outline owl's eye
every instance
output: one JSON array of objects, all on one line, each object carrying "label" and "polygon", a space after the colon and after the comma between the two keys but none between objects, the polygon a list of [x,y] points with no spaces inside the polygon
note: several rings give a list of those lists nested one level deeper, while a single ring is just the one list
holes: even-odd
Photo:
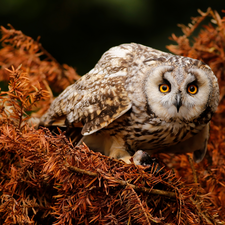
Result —
[{"label": "owl's eye", "polygon": [[187,88],[188,93],[193,94],[191,95],[195,95],[198,91],[198,87],[194,84],[190,84]]},{"label": "owl's eye", "polygon": [[167,84],[162,84],[158,86],[160,87],[159,88],[160,92],[165,93],[169,92],[170,90],[170,86]]}]

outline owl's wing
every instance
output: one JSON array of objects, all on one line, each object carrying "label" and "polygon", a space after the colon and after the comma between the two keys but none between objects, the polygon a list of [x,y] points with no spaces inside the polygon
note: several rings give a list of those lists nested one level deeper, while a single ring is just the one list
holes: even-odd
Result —
[{"label": "owl's wing", "polygon": [[63,127],[67,126],[80,127],[81,123],[83,125],[82,132],[81,130],[82,135],[88,135],[93,133],[107,126],[119,117],[128,111],[131,107],[131,102],[125,89],[124,84],[124,76],[117,76],[119,77],[107,78],[101,79],[93,83],[92,87],[88,87],[88,83],[85,77],[79,82],[72,85],[68,87],[54,100],[46,114],[42,116],[40,121],[40,125],[45,126],[58,126]]},{"label": "owl's wing", "polygon": [[[91,93],[90,95],[84,97],[84,104],[87,100],[89,103],[86,107],[85,103],[80,112],[80,116],[84,124],[84,126],[81,133],[85,136],[95,132],[107,126],[115,120],[127,112],[131,107],[131,102],[124,87],[120,85],[112,86],[108,86],[97,90],[95,94]],[[70,119],[70,115],[68,115],[67,119]]]},{"label": "owl's wing", "polygon": [[51,126],[78,127],[82,124],[83,125],[82,132],[83,135],[88,135],[97,131],[107,126],[119,117],[128,111],[131,107],[131,103],[124,85],[125,85],[129,67],[133,60],[133,58],[136,53],[135,49],[140,46],[136,44],[125,44],[120,46],[114,47],[109,50],[105,53],[103,55],[99,61],[91,71],[82,77],[75,83],[67,88],[54,100],[46,114],[42,116],[40,123],[43,126]]}]

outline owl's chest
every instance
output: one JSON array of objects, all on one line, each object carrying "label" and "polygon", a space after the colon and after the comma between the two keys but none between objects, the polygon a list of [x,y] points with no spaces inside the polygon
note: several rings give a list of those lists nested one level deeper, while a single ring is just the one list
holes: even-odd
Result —
[{"label": "owl's chest", "polygon": [[167,122],[155,117],[136,117],[132,115],[124,116],[109,127],[113,127],[113,135],[118,135],[122,136],[126,143],[131,149],[135,150],[139,149],[146,150],[153,150],[165,148],[166,146],[170,146],[176,144],[189,138],[199,132],[203,127],[198,127],[193,123],[186,123],[182,121],[169,121]]}]

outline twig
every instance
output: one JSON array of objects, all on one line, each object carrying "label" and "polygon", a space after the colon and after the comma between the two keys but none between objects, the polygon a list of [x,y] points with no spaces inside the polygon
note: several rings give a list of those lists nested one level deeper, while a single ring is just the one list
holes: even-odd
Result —
[{"label": "twig", "polygon": [[187,155],[188,157],[189,162],[192,170],[194,181],[194,183],[198,183],[198,180],[195,168],[194,169],[193,159],[189,156],[191,155]]},{"label": "twig", "polygon": [[201,210],[200,206],[198,205],[199,203],[195,201],[191,196],[190,199],[192,202],[196,207],[198,211],[199,216],[205,219],[205,221],[209,224],[213,224],[210,220]]},{"label": "twig", "polygon": [[[146,192],[144,193],[149,193],[157,195],[161,195],[173,198],[177,197],[175,192],[171,192],[157,189],[153,189],[145,187],[139,187],[135,185],[129,183],[129,182],[122,180],[121,180],[114,178],[113,180],[122,186],[125,186],[130,185],[131,187],[137,191]],[[71,166],[67,165],[67,167],[70,171],[75,172],[76,172],[87,175],[92,176],[98,176],[98,173],[89,171],[73,166]]]},{"label": "twig", "polygon": [[[199,206],[200,202],[195,201],[193,198],[193,197],[188,198],[191,200],[191,201],[196,207],[198,211],[199,216],[205,219],[205,221],[209,224],[213,224],[207,216],[201,211],[201,207]],[[191,155],[188,155],[188,159],[193,173],[194,183],[196,183],[197,185],[198,181],[198,180],[195,168],[194,169],[193,159],[189,156]]]}]

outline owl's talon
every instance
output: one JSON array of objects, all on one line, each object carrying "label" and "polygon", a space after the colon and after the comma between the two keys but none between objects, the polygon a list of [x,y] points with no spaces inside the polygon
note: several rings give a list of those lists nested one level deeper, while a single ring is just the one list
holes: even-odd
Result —
[{"label": "owl's talon", "polygon": [[[161,168],[159,164],[156,160],[155,158],[150,157],[150,156],[147,152],[140,150],[138,150],[133,156],[133,160],[134,164],[139,165],[146,166],[150,166],[150,170],[157,172],[158,172],[162,169]],[[154,166],[154,167],[152,170],[152,166]]]}]

